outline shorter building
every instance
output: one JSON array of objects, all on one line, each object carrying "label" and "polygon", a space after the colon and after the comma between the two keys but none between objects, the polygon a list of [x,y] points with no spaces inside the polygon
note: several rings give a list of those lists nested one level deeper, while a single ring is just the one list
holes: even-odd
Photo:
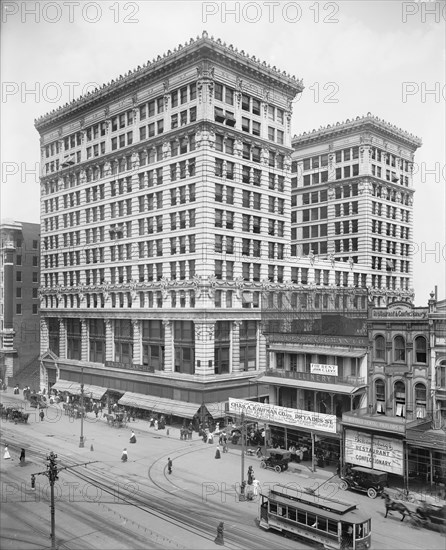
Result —
[{"label": "shorter building", "polygon": [[[271,440],[287,447],[303,445],[313,447],[317,442],[337,462],[341,453],[341,420],[343,413],[367,406],[366,380],[367,376],[367,313],[368,309],[367,290],[363,289],[314,286],[276,293],[272,292],[263,298],[262,319],[264,332],[267,342],[268,365],[266,371],[257,380],[269,386],[269,404],[291,410],[291,416],[301,417],[302,421],[289,423],[285,416],[283,422],[269,422]],[[311,423],[306,418],[313,418]]]},{"label": "shorter building", "polygon": [[[435,343],[440,347],[441,340],[436,341],[436,331],[432,317],[435,311],[435,301],[432,296],[428,307],[413,307],[406,303],[394,303],[386,308],[374,308],[370,310],[369,327],[370,350],[368,365],[368,406],[342,414],[344,462],[378,469],[404,478],[407,487],[416,481],[425,484],[444,483],[446,478],[446,435],[442,427],[441,417],[438,412],[440,400],[435,401],[435,368],[441,368],[443,358],[435,356]],[[440,388],[437,396],[443,396]],[[439,383],[442,383],[440,370]]]},{"label": "shorter building", "polygon": [[4,219],[0,224],[1,239],[0,240],[0,355],[1,379],[7,384],[24,372],[36,372],[37,380],[39,377],[40,327],[39,315],[40,303],[39,295],[40,267],[40,224],[13,221]]}]

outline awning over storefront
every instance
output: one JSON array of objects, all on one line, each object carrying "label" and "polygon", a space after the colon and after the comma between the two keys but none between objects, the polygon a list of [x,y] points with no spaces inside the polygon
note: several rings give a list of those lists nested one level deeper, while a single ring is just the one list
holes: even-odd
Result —
[{"label": "awning over storefront", "polygon": [[80,392],[80,384],[77,382],[69,381],[60,379],[53,385],[51,389],[52,389],[63,392],[67,392],[72,394],[75,395]]},{"label": "awning over storefront", "polygon": [[318,391],[347,394],[352,394],[366,387],[367,385],[353,386],[342,384],[332,384],[306,380],[296,380],[291,378],[270,376],[264,376],[260,379],[262,383],[274,385],[278,385],[303,389],[308,389]]},{"label": "awning over storefront", "polygon": [[201,405],[197,403],[191,403],[170,399],[129,392],[126,392],[123,397],[120,398],[118,402],[119,405],[127,406],[151,411],[157,413],[192,419],[198,411]]},{"label": "awning over storefront", "polygon": [[[293,353],[298,353],[317,354],[330,356],[355,357],[359,358],[366,356],[366,350],[361,349],[351,350],[347,350],[335,347],[326,348],[322,346],[308,346],[292,343],[292,349]],[[285,346],[280,343],[271,342],[269,349],[272,351],[284,351],[285,348],[291,351],[288,344]]]},{"label": "awning over storefront", "polygon": [[406,432],[406,442],[412,447],[421,447],[430,449],[434,451],[441,451],[446,453],[446,432],[442,429],[437,430],[429,429],[425,431],[408,428]]},{"label": "awning over storefront", "polygon": [[[58,380],[51,388],[60,391],[67,392],[73,395],[81,395],[81,384],[77,382],[70,381],[64,380]],[[90,397],[95,400],[100,400],[104,396],[107,391],[107,388],[96,386],[94,385],[84,384],[84,397]]]},{"label": "awning over storefront", "polygon": [[228,403],[227,401],[223,401],[223,402],[204,403],[205,406],[210,415],[214,418],[221,418],[225,416],[226,411]]},{"label": "awning over storefront", "polygon": [[[101,387],[98,386],[85,384],[84,387],[84,395],[88,397],[90,397],[95,400],[101,400],[107,391],[107,388]],[[80,394],[80,388],[78,393]]]}]

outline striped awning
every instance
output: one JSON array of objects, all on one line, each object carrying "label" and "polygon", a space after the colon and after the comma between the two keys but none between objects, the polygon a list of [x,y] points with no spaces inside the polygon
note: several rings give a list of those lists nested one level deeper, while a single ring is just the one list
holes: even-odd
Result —
[{"label": "striped awning", "polygon": [[129,392],[126,392],[118,401],[118,405],[126,406],[148,410],[155,413],[176,416],[184,418],[192,419],[198,411],[201,406],[200,404],[187,402],[147,395]]},{"label": "striped awning", "polygon": [[70,393],[74,395],[80,393],[80,383],[76,382],[60,379],[50,388],[59,391],[66,392]]}]

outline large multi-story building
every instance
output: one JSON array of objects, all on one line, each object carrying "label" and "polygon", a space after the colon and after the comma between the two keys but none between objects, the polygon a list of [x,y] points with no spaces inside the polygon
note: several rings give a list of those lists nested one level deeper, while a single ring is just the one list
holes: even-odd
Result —
[{"label": "large multi-story building", "polygon": [[41,138],[42,294],[42,383],[46,388],[58,379],[79,382],[82,369],[84,382],[118,392],[145,395],[146,408],[163,398],[195,404],[224,401],[228,395],[246,396],[257,391],[250,381],[266,363],[264,338],[260,330],[260,293],[265,284],[275,287],[291,277],[287,252],[289,241],[290,194],[290,103],[302,89],[302,82],[207,36],[202,36],[36,121]]},{"label": "large multi-story building", "polygon": [[0,224],[0,352],[1,378],[6,385],[22,371],[27,368],[30,373],[33,369],[38,369],[40,348],[40,328],[39,317],[40,302],[38,290],[40,282],[40,225],[4,219]]},{"label": "large multi-story building", "polygon": [[[266,291],[274,301],[279,292],[305,286],[366,286],[370,267],[307,255],[297,262],[290,249],[291,185],[291,101],[303,88],[302,82],[205,34],[36,121],[41,138],[42,298],[41,352],[42,387],[75,385],[81,381],[126,403],[172,412],[181,411],[192,416],[201,404],[222,403],[229,397],[254,397],[263,393],[253,379],[268,366],[269,356],[261,324],[261,295]],[[389,289],[390,299],[411,297],[411,290]]]},{"label": "large multi-story building", "polygon": [[[291,225],[292,255],[331,258],[339,262],[353,262],[363,274],[365,285],[359,280],[359,285],[388,290],[401,290],[400,297],[394,295],[393,300],[399,300],[412,289],[413,193],[412,171],[415,151],[421,144],[421,140],[413,135],[369,114],[364,116],[302,134],[293,138]],[[392,301],[377,293],[375,304],[382,307]]]}]

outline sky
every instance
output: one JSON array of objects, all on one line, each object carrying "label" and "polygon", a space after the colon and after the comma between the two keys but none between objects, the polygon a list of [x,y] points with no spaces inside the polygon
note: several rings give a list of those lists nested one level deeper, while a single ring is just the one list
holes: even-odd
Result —
[{"label": "sky", "polygon": [[1,0],[1,171],[1,218],[40,223],[39,182],[39,136],[34,127],[34,120],[89,91],[200,35],[205,30],[212,36],[304,81],[305,91],[293,104],[292,135],[365,114],[369,112],[421,138],[424,143],[415,155],[414,243],[413,247],[415,304],[424,307],[432,290],[438,285],[438,299],[446,298],[445,148],[446,58],[446,3],[431,1],[402,2],[389,0],[381,1],[301,2],[257,1],[232,2],[196,1],[89,2],[81,0],[59,2],[7,1]]}]

